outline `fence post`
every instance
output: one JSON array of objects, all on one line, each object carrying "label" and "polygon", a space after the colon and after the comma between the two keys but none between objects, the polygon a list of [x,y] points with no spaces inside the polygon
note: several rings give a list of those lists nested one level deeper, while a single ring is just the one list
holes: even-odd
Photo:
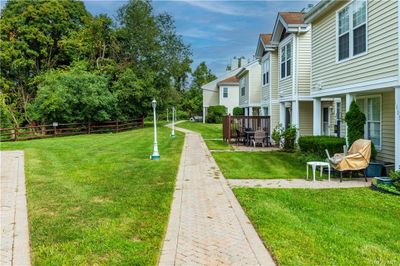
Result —
[{"label": "fence post", "polygon": [[90,120],[87,124],[87,134],[90,134],[91,132],[91,124]]},{"label": "fence post", "polygon": [[144,117],[142,117],[141,120],[141,127],[144,128]]},{"label": "fence post", "polygon": [[227,125],[228,123],[227,127],[229,128],[227,128],[228,132],[228,138],[227,142],[230,143],[231,141],[231,116],[229,113],[228,117],[228,121]]},{"label": "fence post", "polygon": [[13,130],[12,129],[13,133],[12,137],[14,141],[17,141],[17,129],[15,126]]},{"label": "fence post", "polygon": [[116,130],[118,134],[119,131],[119,123],[117,118],[116,123]]}]

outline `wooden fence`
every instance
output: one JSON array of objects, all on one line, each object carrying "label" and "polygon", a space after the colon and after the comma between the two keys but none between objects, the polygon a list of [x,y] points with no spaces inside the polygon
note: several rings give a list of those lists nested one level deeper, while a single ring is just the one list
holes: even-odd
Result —
[{"label": "wooden fence", "polygon": [[21,127],[9,128],[0,128],[0,141],[14,141],[35,139],[83,134],[104,133],[119,132],[136,128],[144,128],[144,122],[143,118],[129,120],[123,121],[116,120],[116,121],[93,122],[83,123],[69,123],[53,125],[42,125]]},{"label": "wooden fence", "polygon": [[228,115],[223,117],[223,141],[230,142],[234,138],[235,138],[237,134],[237,129],[242,135],[245,130],[256,130],[261,129],[265,131],[268,135],[271,133],[270,128],[270,116],[246,116],[242,115],[238,116],[232,116]]}]

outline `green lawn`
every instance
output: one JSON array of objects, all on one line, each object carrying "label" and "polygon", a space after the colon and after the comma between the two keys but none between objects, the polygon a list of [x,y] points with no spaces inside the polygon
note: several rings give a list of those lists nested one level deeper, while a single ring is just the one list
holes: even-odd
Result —
[{"label": "green lawn", "polygon": [[177,127],[179,127],[191,130],[200,133],[205,140],[205,141],[207,145],[210,150],[231,150],[232,146],[222,140],[222,124],[212,124],[196,122],[185,121],[185,122],[177,124]]},{"label": "green lawn", "polygon": [[400,265],[400,197],[381,193],[373,191],[368,188],[352,189],[309,190],[301,189],[273,189],[239,188],[233,190],[259,234],[280,265],[396,265]]},{"label": "green lawn", "polygon": [[222,124],[210,124],[206,123],[196,122],[185,121],[176,125],[178,127],[184,128],[187,129],[200,133],[203,137],[205,139],[222,139]]},{"label": "green lawn", "polygon": [[32,254],[34,265],[156,265],[166,228],[183,141],[183,136],[180,132],[172,140],[169,135],[171,130],[159,126],[159,148],[161,156],[161,161],[149,161],[149,156],[152,152],[153,128],[142,129],[116,134],[88,135],[9,143],[1,143],[1,149],[25,149],[29,219]]},{"label": "green lawn", "polygon": [[296,153],[288,153],[276,151],[269,152],[224,152],[212,153],[221,170],[226,178],[235,179],[243,179],[247,178],[262,179],[268,179],[283,178],[287,179],[298,178],[306,178],[306,166],[302,161],[298,159]]}]

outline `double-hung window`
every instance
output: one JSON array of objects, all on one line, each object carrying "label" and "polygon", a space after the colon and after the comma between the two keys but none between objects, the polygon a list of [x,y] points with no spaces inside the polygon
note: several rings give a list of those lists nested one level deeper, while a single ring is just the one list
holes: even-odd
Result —
[{"label": "double-hung window", "polygon": [[280,60],[281,68],[281,79],[285,78],[291,75],[291,57],[292,55],[291,46],[292,48],[291,43],[289,43],[287,44],[281,48],[281,56]]},{"label": "double-hung window", "polygon": [[241,96],[245,96],[245,81],[243,77],[241,80],[240,78],[240,84]]},{"label": "double-hung window", "polygon": [[269,59],[268,59],[264,61],[262,66],[263,74],[263,85],[265,85],[269,84],[270,74],[269,75],[270,71],[270,63]]},{"label": "double-hung window", "polygon": [[367,0],[355,0],[347,6],[338,12],[337,17],[338,34],[337,38],[338,48],[338,61],[344,60],[363,53],[367,51]]},{"label": "double-hung window", "polygon": [[228,88],[224,87],[223,90],[223,98],[228,98]]},{"label": "double-hung window", "polygon": [[358,97],[356,101],[359,106],[361,110],[366,116],[366,122],[364,132],[366,139],[370,139],[379,150],[381,146],[381,98],[378,94],[378,96]]}]

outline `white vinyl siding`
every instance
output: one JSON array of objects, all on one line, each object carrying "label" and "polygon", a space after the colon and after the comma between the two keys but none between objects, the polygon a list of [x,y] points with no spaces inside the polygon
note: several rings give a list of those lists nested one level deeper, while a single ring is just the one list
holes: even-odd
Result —
[{"label": "white vinyl siding", "polygon": [[278,98],[278,85],[279,75],[278,57],[278,53],[277,51],[270,53],[271,67],[271,72],[270,70],[271,76],[271,80],[270,84],[271,92],[271,99],[273,100],[277,100]]},{"label": "white vinyl siding", "polygon": [[299,102],[299,135],[304,136],[309,135],[313,135],[313,102],[311,101],[305,101],[303,102]]},{"label": "white vinyl siding", "polygon": [[249,95],[250,103],[253,106],[259,106],[261,105],[262,97],[261,82],[260,78],[261,66],[259,63],[255,63],[249,70],[249,85],[250,91]]},{"label": "white vinyl siding", "polygon": [[383,0],[381,1],[367,1],[368,45],[368,53],[364,55],[337,64],[337,53],[335,44],[337,35],[333,29],[336,24],[336,11],[343,7],[346,2],[338,2],[335,8],[325,15],[313,22],[312,37],[312,87],[316,88],[320,87],[322,90],[342,86],[392,77],[398,76],[398,18],[397,9],[398,1]]},{"label": "white vinyl siding", "polygon": [[293,61],[293,68],[297,63],[296,72],[296,76],[298,91],[299,96],[310,96],[310,86],[311,64],[311,31],[299,35],[297,41],[298,39],[297,46],[298,44],[296,60]]},{"label": "white vinyl siding", "polygon": [[261,102],[261,78],[260,80],[261,66],[258,61],[247,66],[246,69],[247,72],[241,77],[239,82],[241,90],[240,99],[240,107],[259,106]]}]

